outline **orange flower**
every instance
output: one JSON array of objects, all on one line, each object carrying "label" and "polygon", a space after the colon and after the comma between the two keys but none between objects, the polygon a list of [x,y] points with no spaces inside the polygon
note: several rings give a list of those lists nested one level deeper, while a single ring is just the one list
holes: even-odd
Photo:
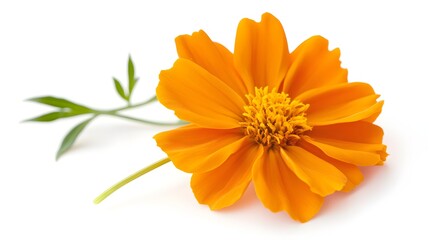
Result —
[{"label": "orange flower", "polygon": [[361,82],[347,83],[347,70],[340,67],[340,49],[328,50],[328,41],[320,36],[314,36],[305,41],[290,54],[282,24],[270,13],[265,13],[259,23],[243,18],[238,27],[234,53],[212,40],[202,31],[189,35],[179,36],[176,41],[179,58],[171,69],[161,72],[157,93],[159,101],[168,108],[173,110],[179,118],[189,122],[187,126],[155,135],[158,146],[165,152],[179,170],[192,173],[191,186],[197,200],[215,210],[230,206],[240,199],[251,181],[254,185],[257,196],[267,208],[274,212],[285,211],[294,219],[304,222],[309,220],[320,210],[324,197],[338,191],[350,191],[364,179],[358,166],[382,165],[386,157],[386,146],[382,144],[383,130],[373,123],[382,110],[383,101],[376,102],[379,95],[375,94],[371,86]]}]

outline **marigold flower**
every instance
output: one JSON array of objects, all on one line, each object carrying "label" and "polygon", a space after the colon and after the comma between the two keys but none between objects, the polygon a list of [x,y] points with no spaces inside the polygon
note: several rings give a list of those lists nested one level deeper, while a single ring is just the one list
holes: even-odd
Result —
[{"label": "marigold flower", "polygon": [[286,37],[281,22],[269,13],[264,13],[260,23],[245,18],[238,24],[234,53],[210,39],[204,31],[177,37],[176,42],[179,58],[171,69],[162,71],[157,89],[157,96],[160,102],[189,124],[183,127],[158,134],[154,137],[159,147],[165,152],[179,170],[192,173],[191,186],[197,200],[215,210],[230,206],[240,199],[251,181],[258,197],[265,207],[274,212],[285,211],[294,219],[303,222],[310,220],[321,208],[324,197],[338,191],[350,191],[364,179],[358,166],[382,165],[386,157],[386,146],[382,144],[383,130],[373,123],[382,110],[383,103],[370,85],[359,82],[348,83],[346,69],[340,67],[340,49],[328,50],[328,41],[320,36],[313,36],[305,41],[290,54]]}]

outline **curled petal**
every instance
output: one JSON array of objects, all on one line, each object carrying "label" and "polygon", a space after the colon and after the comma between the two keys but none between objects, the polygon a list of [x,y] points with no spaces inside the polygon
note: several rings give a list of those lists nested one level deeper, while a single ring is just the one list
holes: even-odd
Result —
[{"label": "curled petal", "polygon": [[288,146],[286,150],[281,149],[281,155],[287,166],[304,182],[310,186],[311,191],[322,196],[326,196],[342,189],[347,181],[346,176],[336,168],[322,159],[300,147],[294,146]]},{"label": "curled petal", "polygon": [[362,143],[372,143],[377,144],[381,143],[384,135],[383,129],[378,126],[371,123],[362,121],[357,122],[343,123],[331,125],[321,126],[315,126],[307,135],[314,138],[334,139],[344,141]]},{"label": "curled petal", "polygon": [[302,181],[287,167],[278,150],[268,150],[262,157],[256,160],[252,170],[253,174],[253,179],[256,193],[258,197],[267,208],[274,212],[285,211],[294,219],[303,222],[310,220],[321,208],[323,201],[323,197],[312,192],[307,184]]},{"label": "curled petal", "polygon": [[369,118],[378,112],[380,112],[383,105],[383,101],[377,102],[376,99],[380,96],[375,94],[371,86],[365,83],[354,82],[356,83],[350,83],[340,84],[314,89],[297,96],[298,99],[305,103],[309,104],[310,106],[307,112],[307,117],[310,125],[315,126],[328,125],[340,123],[353,122]]},{"label": "curled petal", "polygon": [[352,190],[364,180],[364,177],[362,173],[358,167],[352,164],[347,163],[336,160],[332,158],[322,158],[326,161],[335,167],[340,171],[347,177],[347,181],[342,190],[340,191],[347,192],[348,192]]},{"label": "curled petal", "polygon": [[161,71],[159,84],[157,88],[157,96],[159,101],[168,108],[174,110],[176,115],[181,119],[194,123],[202,127],[221,129],[227,129],[239,127],[238,121],[241,121],[241,115],[243,111],[244,101],[238,94],[222,81],[191,61],[186,59],[178,59],[172,69]]},{"label": "curled petal", "polygon": [[235,65],[241,76],[245,82],[252,83],[257,87],[263,87],[268,86],[270,89],[279,87],[285,75],[290,64],[290,60],[288,46],[285,34],[282,26],[278,19],[268,13],[263,14],[261,22],[257,23],[249,19],[244,19],[240,21],[237,31],[234,54],[234,59]]},{"label": "curled petal", "polygon": [[292,63],[286,75],[283,87],[283,92],[288,92],[291,97],[295,97],[300,94],[312,89],[347,82],[347,70],[342,68],[341,67],[341,63],[339,59],[340,55],[340,51],[338,48],[331,51],[328,50],[328,40],[320,36],[314,36],[301,43],[291,54],[291,59]]},{"label": "curled petal", "polygon": [[344,187],[341,191],[347,192],[353,189],[362,182],[364,178],[362,173],[358,167],[352,164],[336,160],[336,159],[332,158],[327,155],[322,151],[316,147],[301,140],[298,145],[309,152],[315,155],[332,165],[344,174],[347,178],[347,182]]},{"label": "curled petal", "polygon": [[154,136],[154,138],[157,142],[158,146],[166,153],[176,167],[183,171],[193,173],[207,172],[221,165],[231,155],[240,149],[243,143],[249,140],[242,135],[238,129],[229,129],[225,130],[219,129],[206,129],[198,127],[194,125],[190,125],[184,127],[160,133]]},{"label": "curled petal", "polygon": [[249,142],[232,155],[220,166],[208,172],[197,174],[193,174],[191,182],[191,186],[195,196],[200,203],[209,205],[212,210],[215,210],[230,206],[240,199],[250,183],[252,175],[252,168],[254,161],[262,155],[263,151],[263,147]]},{"label": "curled petal", "polygon": [[386,146],[382,144],[376,144],[354,143],[344,141],[327,139],[317,139],[306,136],[301,139],[318,148],[322,151],[327,155],[340,161],[353,164],[359,166],[369,166],[383,164],[384,158],[388,155],[384,152],[386,151]]},{"label": "curled petal", "polygon": [[176,46],[179,57],[188,59],[194,62],[215,76],[229,86],[243,98],[253,87],[254,85],[246,86],[235,69],[233,60],[233,56],[231,52],[223,46],[221,44],[213,42],[204,31],[200,30],[199,32],[196,32],[191,35],[182,35],[176,38]]}]

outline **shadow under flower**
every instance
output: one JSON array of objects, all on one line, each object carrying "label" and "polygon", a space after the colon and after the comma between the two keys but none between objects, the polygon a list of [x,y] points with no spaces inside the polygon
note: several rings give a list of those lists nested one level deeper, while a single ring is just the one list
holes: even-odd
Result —
[{"label": "shadow under flower", "polygon": [[388,192],[390,188],[386,188],[387,182],[392,182],[392,172],[388,165],[380,167],[370,167],[360,168],[364,176],[364,181],[350,192],[338,192],[325,198],[325,201],[319,213],[319,217],[324,217],[331,214],[335,215],[335,218],[342,216],[346,214],[349,216],[355,214],[359,211],[364,209],[366,205],[371,205],[373,202],[382,200],[383,196],[386,195],[382,192]]}]

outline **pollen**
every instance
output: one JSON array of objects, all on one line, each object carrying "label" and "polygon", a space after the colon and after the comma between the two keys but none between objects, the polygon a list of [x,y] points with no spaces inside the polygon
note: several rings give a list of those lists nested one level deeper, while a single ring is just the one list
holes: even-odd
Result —
[{"label": "pollen", "polygon": [[269,91],[267,86],[263,88],[255,88],[255,93],[250,93],[246,95],[248,101],[248,105],[244,106],[243,121],[239,123],[243,129],[244,134],[259,144],[269,147],[277,146],[284,147],[296,144],[304,133],[313,129],[307,124],[306,112],[310,104],[305,104],[298,100],[293,100],[285,93],[279,92],[275,89]]}]

